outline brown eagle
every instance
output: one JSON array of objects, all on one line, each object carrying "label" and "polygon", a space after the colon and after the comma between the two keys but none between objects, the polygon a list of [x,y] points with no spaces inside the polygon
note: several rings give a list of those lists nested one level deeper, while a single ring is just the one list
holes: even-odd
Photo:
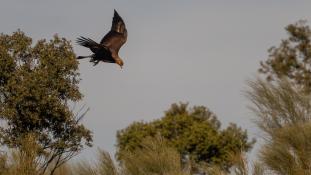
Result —
[{"label": "brown eagle", "polygon": [[100,60],[101,61],[109,63],[115,63],[119,65],[122,69],[123,64],[123,60],[120,58],[118,54],[119,50],[123,44],[127,41],[127,30],[125,24],[123,20],[117,12],[118,11],[114,10],[114,15],[113,17],[111,30],[104,36],[100,43],[95,42],[91,39],[80,36],[81,37],[77,38],[77,43],[82,46],[89,48],[93,53],[92,55],[86,56],[80,56],[76,59],[91,58],[90,61],[94,63],[94,66],[98,64]]}]

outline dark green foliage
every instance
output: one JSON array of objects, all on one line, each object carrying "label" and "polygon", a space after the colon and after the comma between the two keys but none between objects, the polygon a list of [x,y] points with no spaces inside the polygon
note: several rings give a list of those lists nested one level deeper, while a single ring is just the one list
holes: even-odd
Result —
[{"label": "dark green foliage", "polygon": [[159,134],[166,139],[168,144],[174,147],[184,156],[188,156],[197,162],[202,162],[220,165],[222,168],[227,169],[232,165],[228,157],[229,153],[244,151],[249,151],[254,142],[249,142],[247,136],[247,132],[233,124],[230,124],[226,129],[222,130],[220,128],[220,124],[215,115],[203,106],[196,106],[190,109],[186,108],[189,105],[181,103],[182,104],[173,104],[169,110],[165,112],[165,116],[162,118],[148,123],[142,122],[135,122],[123,130],[118,131],[117,136],[117,146],[118,150],[117,155],[121,160],[120,152],[127,150],[133,151],[138,148],[140,148],[142,139],[149,136],[153,137]]},{"label": "dark green foliage", "polygon": [[49,41],[41,40],[32,46],[32,40],[21,31],[17,31],[10,35],[0,34],[0,118],[4,123],[1,128],[0,132],[1,144],[5,145],[11,148],[21,148],[23,144],[22,140],[30,134],[35,137],[36,143],[38,146],[38,156],[42,165],[41,169],[45,170],[50,162],[55,161],[57,166],[66,161],[81,150],[85,144],[91,146],[92,139],[91,132],[78,122],[83,116],[76,116],[67,104],[81,101],[82,96],[77,86],[79,82],[78,71],[78,63],[75,58],[70,42],[63,38],[59,38],[57,35]]},{"label": "dark green foliage", "polygon": [[307,92],[311,92],[311,45],[310,41],[311,37],[311,30],[305,21],[300,21],[295,24],[291,24],[286,27],[286,30],[290,36],[286,39],[282,40],[281,44],[277,47],[271,47],[269,50],[269,58],[265,62],[261,62],[261,68],[258,70],[262,73],[266,74],[268,80],[274,80],[283,76],[287,77],[295,84],[300,86]]}]

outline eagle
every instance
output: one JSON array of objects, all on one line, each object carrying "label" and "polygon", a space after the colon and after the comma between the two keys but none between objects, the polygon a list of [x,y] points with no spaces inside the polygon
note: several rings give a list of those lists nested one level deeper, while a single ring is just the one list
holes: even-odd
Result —
[{"label": "eagle", "polygon": [[127,30],[125,24],[123,20],[116,10],[114,10],[114,14],[112,22],[111,30],[104,36],[100,42],[100,43],[95,42],[94,40],[80,36],[76,41],[79,45],[89,48],[93,53],[92,55],[86,56],[78,56],[77,59],[90,58],[90,62],[94,63],[94,66],[98,64],[101,61],[109,63],[114,63],[118,64],[121,68],[122,70],[123,63],[124,65],[123,60],[119,57],[118,53],[123,44],[127,41]]}]

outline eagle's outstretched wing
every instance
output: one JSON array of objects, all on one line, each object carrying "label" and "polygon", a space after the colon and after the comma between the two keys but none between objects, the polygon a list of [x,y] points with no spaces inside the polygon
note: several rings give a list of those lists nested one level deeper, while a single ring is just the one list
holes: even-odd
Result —
[{"label": "eagle's outstretched wing", "polygon": [[101,44],[107,47],[113,51],[118,52],[122,45],[126,42],[127,38],[127,30],[125,24],[123,20],[117,12],[118,11],[114,10],[114,16],[113,18],[111,30],[104,36],[100,43]]},{"label": "eagle's outstretched wing", "polygon": [[125,24],[123,20],[117,12],[118,11],[114,10],[114,16],[113,18],[111,30],[122,34],[126,33],[126,29]]}]

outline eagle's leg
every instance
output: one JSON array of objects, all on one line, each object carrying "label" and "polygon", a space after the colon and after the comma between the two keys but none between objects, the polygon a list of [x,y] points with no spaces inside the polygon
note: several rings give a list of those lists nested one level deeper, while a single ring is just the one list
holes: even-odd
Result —
[{"label": "eagle's leg", "polygon": [[89,62],[95,62],[97,60],[94,59],[95,55],[94,54],[89,57],[91,58]]},{"label": "eagle's leg", "polygon": [[94,64],[93,66],[95,66],[99,63],[100,59],[99,61],[95,56],[95,54],[91,55],[91,58],[89,62],[95,63]]},{"label": "eagle's leg", "polygon": [[91,62],[95,63],[92,65],[95,66],[99,63],[99,60],[94,60]]}]

